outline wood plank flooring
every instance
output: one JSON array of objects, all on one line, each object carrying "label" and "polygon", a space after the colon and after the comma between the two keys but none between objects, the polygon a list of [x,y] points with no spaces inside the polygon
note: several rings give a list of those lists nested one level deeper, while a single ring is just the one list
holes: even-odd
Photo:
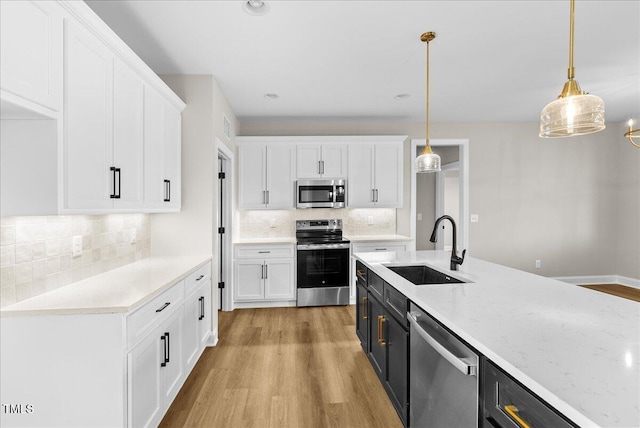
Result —
[{"label": "wood plank flooring", "polygon": [[595,284],[593,285],[582,285],[583,287],[591,289],[624,298],[640,302],[640,289],[635,288],[617,284]]},{"label": "wood plank flooring", "polygon": [[350,427],[393,428],[402,426],[397,414],[359,344],[355,331],[353,306],[332,306],[334,307],[245,309],[219,313],[219,344],[215,347],[206,349],[161,423],[161,427]]}]

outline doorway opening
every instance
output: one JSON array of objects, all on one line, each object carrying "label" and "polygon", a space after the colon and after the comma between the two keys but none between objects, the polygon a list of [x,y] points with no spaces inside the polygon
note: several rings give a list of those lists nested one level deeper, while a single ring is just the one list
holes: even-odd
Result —
[{"label": "doorway opening", "polygon": [[434,152],[440,155],[442,159],[442,171],[434,174],[416,174],[413,159],[423,150],[425,143],[424,139],[412,139],[411,144],[411,214],[410,233],[416,244],[416,250],[440,249],[451,250],[451,239],[450,224],[443,221],[444,228],[439,231],[437,244],[432,244],[429,239],[435,220],[445,214],[451,215],[456,221],[458,228],[458,253],[463,249],[469,250],[469,145],[468,139],[442,140],[431,140],[430,144]]},{"label": "doorway opening", "polygon": [[231,294],[232,274],[231,258],[233,225],[232,215],[232,188],[233,166],[233,152],[218,139],[216,139],[218,150],[218,159],[217,214],[217,245],[216,258],[218,282],[218,310],[229,311],[233,310]]}]

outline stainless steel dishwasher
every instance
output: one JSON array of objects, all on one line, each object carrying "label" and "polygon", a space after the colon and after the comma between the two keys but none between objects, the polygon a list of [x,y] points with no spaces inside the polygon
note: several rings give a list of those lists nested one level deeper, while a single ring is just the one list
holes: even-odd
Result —
[{"label": "stainless steel dishwasher", "polygon": [[444,328],[430,316],[411,302],[407,316],[410,323],[410,366],[409,387],[410,391],[409,424],[410,428],[449,428],[454,427],[469,428],[478,426],[479,393],[478,372],[479,357],[470,348]]}]

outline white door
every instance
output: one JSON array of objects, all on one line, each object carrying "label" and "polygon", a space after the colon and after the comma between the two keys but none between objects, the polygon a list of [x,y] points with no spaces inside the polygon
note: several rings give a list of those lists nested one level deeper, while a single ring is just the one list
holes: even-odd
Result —
[{"label": "white door", "polygon": [[239,209],[261,209],[265,208],[266,200],[266,191],[265,184],[266,174],[265,170],[266,164],[266,150],[264,145],[238,146],[239,163],[238,168],[239,187],[238,191],[239,205]]},{"label": "white door", "polygon": [[58,5],[52,2],[38,1],[1,1],[0,6],[0,82],[2,89],[26,99],[57,111],[61,110],[62,90],[62,18],[56,12]]},{"label": "white door", "polygon": [[402,191],[402,146],[397,144],[377,144],[375,150],[375,163],[374,169],[375,173],[376,207],[401,207],[403,198]]},{"label": "white door", "polygon": [[165,136],[164,127],[164,100],[156,91],[145,85],[144,93],[144,207],[153,209],[164,208],[165,191],[166,187],[164,181],[165,154],[164,141]]},{"label": "white door", "polygon": [[349,208],[370,207],[374,207],[374,185],[373,176],[374,154],[374,146],[370,144],[355,144],[348,147],[348,166],[347,196]]},{"label": "white door", "polygon": [[235,280],[236,286],[234,290],[234,299],[237,301],[251,301],[264,299],[264,264],[263,260],[243,260],[235,262]]},{"label": "white door", "polygon": [[160,338],[160,333],[158,329],[156,332],[151,333],[128,354],[128,419],[130,427],[139,427],[156,426],[160,419],[162,405],[160,391],[160,373],[161,365],[164,361],[162,344]]},{"label": "white door", "polygon": [[321,167],[320,163],[322,154],[322,147],[318,145],[299,144],[296,149],[296,163],[297,173],[296,175],[298,179],[312,179],[320,177]]},{"label": "white door", "polygon": [[345,179],[347,174],[347,148],[346,144],[342,145],[337,144],[333,145],[323,145],[322,150],[322,166],[323,178],[329,179],[334,178]]},{"label": "white door", "polygon": [[202,299],[202,314],[198,324],[198,332],[199,348],[201,351],[205,347],[210,335],[211,329],[211,320],[213,308],[212,301],[212,285],[211,280],[208,280],[206,284],[203,286],[199,295]]},{"label": "white door", "polygon": [[119,60],[114,65],[113,102],[114,121],[113,132],[113,166],[117,169],[117,185],[119,198],[114,199],[114,207],[122,209],[142,209],[143,199],[143,131],[144,85],[140,78],[127,66]]},{"label": "white door", "polygon": [[165,366],[160,368],[161,384],[161,399],[164,406],[168,406],[173,400],[181,387],[184,374],[182,343],[182,333],[183,311],[177,310],[169,319],[161,330],[161,334],[165,335],[166,349]]},{"label": "white door", "polygon": [[265,264],[265,300],[288,300],[296,298],[295,293],[294,264],[293,259],[275,259],[273,260],[267,260]]},{"label": "white door", "polygon": [[179,211],[181,206],[181,113],[172,106],[165,102],[165,152],[164,161],[165,179],[168,180],[168,194],[166,199],[168,199],[165,204],[167,208]]},{"label": "white door", "polygon": [[294,176],[295,166],[295,147],[288,145],[269,145],[267,148],[266,186],[267,194],[267,208],[274,209],[293,209],[295,206],[294,198],[295,192],[295,180]]},{"label": "white door", "polygon": [[113,174],[110,170],[112,160],[113,94],[112,82],[113,72],[113,54],[94,36],[76,25],[67,21],[65,40],[65,49],[66,55],[65,74],[64,157],[64,167],[65,209],[103,209],[112,207],[113,181]]}]

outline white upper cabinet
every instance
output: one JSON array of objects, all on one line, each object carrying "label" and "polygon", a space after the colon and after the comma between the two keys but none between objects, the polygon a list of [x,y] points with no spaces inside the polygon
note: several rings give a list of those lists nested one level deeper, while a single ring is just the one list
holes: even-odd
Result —
[{"label": "white upper cabinet", "polygon": [[348,162],[348,179],[347,184],[348,206],[352,208],[379,207],[392,208],[402,207],[403,199],[403,142],[406,137],[389,137],[386,142],[383,137],[374,137],[378,141],[370,142],[356,143],[349,145]]},{"label": "white upper cabinet", "polygon": [[[3,120],[19,122],[13,119],[40,119],[53,121],[56,126],[38,126],[33,129],[47,129],[38,135],[29,134],[31,142],[25,147],[16,126],[9,126],[10,132],[3,133],[2,146],[3,165],[18,165],[10,171],[21,168],[30,173],[26,190],[22,189],[25,174],[18,174],[14,184],[2,183],[3,203],[11,203],[11,207],[1,211],[12,215],[73,214],[104,214],[116,212],[156,212],[179,211],[181,206],[181,113],[185,105],[152,70],[124,44],[83,1],[0,1],[1,27],[0,100]],[[21,193],[31,201],[16,204],[13,196]],[[33,156],[33,150],[46,154],[46,165],[41,160],[45,155]],[[38,188],[46,189],[46,199],[41,196],[44,192],[33,191]],[[154,98],[150,101],[146,100],[150,93]]]},{"label": "white upper cabinet", "polygon": [[239,165],[238,202],[240,209],[293,209],[295,205],[294,197],[295,173],[295,145],[274,143],[262,144],[249,136],[244,138],[238,138]]},{"label": "white upper cabinet", "polygon": [[114,172],[110,171],[113,155],[113,70],[114,54],[93,35],[77,24],[67,21],[65,31],[65,101],[63,155],[64,159],[63,170],[64,210],[105,209],[112,207],[113,181]]},{"label": "white upper cabinet", "polygon": [[[63,59],[62,40],[62,15],[57,5],[49,1],[0,1],[0,84],[3,94],[3,101],[42,112],[41,106],[56,112],[62,108],[62,63]],[[9,109],[5,112],[5,105],[3,102],[3,119],[7,119],[13,113]]]},{"label": "white upper cabinet", "polygon": [[302,143],[297,145],[296,153],[297,179],[305,179],[324,178],[328,179],[337,178],[342,179],[346,178],[347,172],[347,148],[346,144],[306,144]]},{"label": "white upper cabinet", "polygon": [[141,209],[143,201],[143,116],[144,84],[134,72],[120,61],[116,61],[114,68],[114,96],[113,157],[112,166],[117,185],[113,200],[115,208],[130,209]]},{"label": "white upper cabinet", "polygon": [[160,211],[179,211],[181,207],[181,119],[180,112],[162,98],[156,91],[149,87],[145,87],[144,104],[144,187],[144,205],[147,210]]}]

